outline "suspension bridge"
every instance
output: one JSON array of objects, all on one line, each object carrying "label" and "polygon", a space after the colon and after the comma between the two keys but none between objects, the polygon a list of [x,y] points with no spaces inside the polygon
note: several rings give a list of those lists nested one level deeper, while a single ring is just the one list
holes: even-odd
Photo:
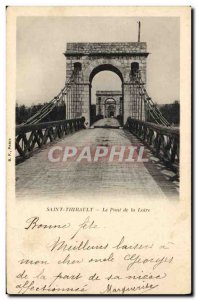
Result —
[{"label": "suspension bridge", "polygon": [[[46,196],[50,194],[54,196],[67,194],[101,193],[132,194],[136,196],[143,195],[150,197],[154,195],[169,197],[177,197],[179,189],[179,129],[171,126],[149,95],[146,88],[146,63],[148,55],[146,42],[137,42],[124,43],[68,43],[66,52],[64,53],[66,60],[66,82],[61,91],[35,114],[23,123],[16,126],[16,192],[18,196],[25,197],[31,194]],[[89,163],[85,162],[72,161],[52,163],[48,158],[48,154],[52,146],[58,149],[64,145],[74,146],[79,149],[89,145],[93,147],[108,147],[126,145],[144,147],[147,158],[146,162],[119,163],[100,160]],[[105,91],[98,93],[96,112],[92,113],[92,81],[95,75],[102,71],[111,71],[116,73],[120,78],[122,85],[122,91]],[[47,118],[58,105],[65,108],[65,119],[47,122]],[[103,102],[105,106],[105,114],[101,104],[102,100],[99,96],[106,96],[112,100]]]}]

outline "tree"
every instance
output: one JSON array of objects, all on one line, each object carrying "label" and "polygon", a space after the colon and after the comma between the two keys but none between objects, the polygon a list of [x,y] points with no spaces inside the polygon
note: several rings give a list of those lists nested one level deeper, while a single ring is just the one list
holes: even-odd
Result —
[{"label": "tree", "polygon": [[163,115],[169,122],[170,123],[175,125],[179,125],[180,121],[180,104],[178,100],[175,100],[172,104],[168,104],[160,105],[160,110]]}]

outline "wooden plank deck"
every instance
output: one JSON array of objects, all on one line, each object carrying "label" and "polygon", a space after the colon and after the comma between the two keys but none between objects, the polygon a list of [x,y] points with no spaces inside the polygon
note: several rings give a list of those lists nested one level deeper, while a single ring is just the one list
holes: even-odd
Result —
[{"label": "wooden plank deck", "polygon": [[[117,197],[130,197],[135,198],[142,197],[145,199],[149,199],[155,196],[155,198],[174,199],[178,199],[178,182],[172,182],[170,179],[174,174],[164,168],[148,149],[145,148],[148,162],[126,162],[110,161],[101,160],[97,162],[90,162],[84,161],[78,162],[74,160],[64,162],[62,161],[56,163],[49,161],[48,154],[51,147],[46,147],[24,162],[16,166],[16,196],[22,198],[30,198],[34,196],[41,197],[48,197],[49,195],[56,198],[59,196],[68,196],[79,197],[88,195],[94,198],[95,195],[102,197],[106,195]],[[143,146],[137,138],[127,131],[121,129],[117,129],[117,120],[113,119],[105,119],[98,122],[101,128],[88,129],[77,132],[55,143],[55,146],[65,147],[66,146],[73,146],[81,149],[85,146],[95,147],[101,145],[109,147],[116,145],[134,146],[139,145]],[[111,125],[112,128],[102,128],[106,124]]]}]

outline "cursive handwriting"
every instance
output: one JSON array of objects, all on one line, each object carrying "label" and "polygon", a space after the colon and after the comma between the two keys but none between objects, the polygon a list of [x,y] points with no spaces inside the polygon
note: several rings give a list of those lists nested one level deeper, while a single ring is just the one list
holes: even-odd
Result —
[{"label": "cursive handwriting", "polygon": [[81,250],[85,251],[92,250],[105,250],[107,249],[109,244],[108,243],[102,244],[94,244],[89,241],[91,240],[84,240],[77,242],[79,241],[73,241],[73,243],[67,242],[66,241],[61,239],[61,237],[58,237],[58,239],[52,243],[49,247],[49,248],[51,252],[56,251],[63,251],[61,252],[68,251],[79,251]]},{"label": "cursive handwriting", "polygon": [[[24,228],[25,230],[44,229],[49,229],[47,230],[56,229],[67,229],[71,227],[71,223],[69,222],[68,222],[64,224],[46,224],[40,223],[40,221],[39,217],[35,216],[37,217],[31,217],[26,220],[26,224],[27,224]],[[81,231],[88,230],[98,229],[99,228],[95,221],[90,219],[89,215],[83,222],[78,225],[77,224],[77,229],[71,236],[71,240],[75,238]],[[73,225],[72,227],[74,227]]]},{"label": "cursive handwriting", "polygon": [[123,236],[118,243],[114,246],[113,247],[114,249],[121,250],[137,250],[152,249],[154,245],[153,243],[147,244],[143,244],[135,243],[128,245],[125,243],[125,237]]},{"label": "cursive handwriting", "polygon": [[140,292],[141,294],[153,289],[154,289],[159,286],[158,284],[144,283],[146,284],[142,284],[135,286],[136,285],[131,286],[127,287],[129,286],[124,285],[121,287],[115,287],[111,284],[108,284],[106,288],[101,294],[122,294],[136,292]]},{"label": "cursive handwriting", "polygon": [[153,242],[150,237],[146,242],[134,239],[124,232],[120,232],[111,236],[108,231],[104,232],[100,232],[102,226],[89,216],[69,222],[70,220],[46,223],[37,216],[29,217],[25,222],[24,230],[28,238],[23,240],[25,247],[31,240],[31,246],[34,241],[35,236],[39,234],[39,230],[42,232],[51,232],[54,234],[40,234],[41,238],[36,241],[36,252],[35,247],[27,248],[28,252],[21,253],[17,260],[17,270],[14,276],[14,280],[15,288],[18,294],[89,294],[93,292],[97,294],[116,295],[154,293],[158,287],[167,286],[169,279],[172,278],[171,267],[175,260],[175,244],[169,241]]},{"label": "cursive handwriting", "polygon": [[50,225],[52,224],[47,225],[49,224],[44,224],[37,222],[39,221],[39,217],[32,217],[26,220],[27,225],[28,224],[25,228],[26,230],[41,229],[63,229],[68,228],[72,225],[69,223],[64,224],[62,225],[58,224]]},{"label": "cursive handwriting", "polygon": [[27,280],[23,283],[20,283],[16,285],[16,289],[18,290],[18,294],[37,293],[50,293],[54,294],[59,293],[64,293],[66,292],[67,294],[74,293],[83,293],[87,292],[87,284],[83,284],[82,286],[78,287],[72,287],[63,285],[65,286],[63,287],[59,286],[59,287],[50,286],[49,284],[41,283],[37,283],[33,280],[31,281]]},{"label": "cursive handwriting", "polygon": [[153,264],[153,270],[157,268],[160,265],[166,263],[171,264],[173,260],[173,256],[167,257],[168,256],[156,257],[146,257],[142,258],[140,255],[134,254],[127,254],[124,258],[125,261],[129,261],[129,263],[127,269],[128,270],[130,270],[131,267],[135,265],[133,264]]},{"label": "cursive handwriting", "polygon": [[77,227],[79,227],[75,233],[71,236],[71,239],[75,238],[78,233],[82,230],[86,230],[89,229],[89,230],[93,229],[97,229],[98,227],[98,225],[96,225],[94,220],[90,220],[90,217],[88,217]]}]

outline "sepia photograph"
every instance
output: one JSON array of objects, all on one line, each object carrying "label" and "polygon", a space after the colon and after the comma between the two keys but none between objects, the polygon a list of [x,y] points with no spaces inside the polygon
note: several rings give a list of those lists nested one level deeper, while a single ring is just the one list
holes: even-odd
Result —
[{"label": "sepia photograph", "polygon": [[191,217],[192,205],[191,184],[192,180],[191,167],[191,106],[191,7],[142,7],[131,6],[125,7],[82,7],[78,6],[18,7],[9,6],[6,11],[7,49],[6,67],[7,75],[6,113],[7,117],[6,142],[7,157],[6,258],[6,294],[11,295],[101,295],[106,296],[125,295],[192,295]]},{"label": "sepia photograph", "polygon": [[16,187],[16,194],[20,199],[38,195],[42,197],[64,195],[76,197],[96,194],[100,196],[105,195],[138,197],[142,196],[148,198],[156,196],[165,200],[179,200],[179,171],[180,77],[180,17],[35,17],[25,17],[17,17],[16,30]]}]

